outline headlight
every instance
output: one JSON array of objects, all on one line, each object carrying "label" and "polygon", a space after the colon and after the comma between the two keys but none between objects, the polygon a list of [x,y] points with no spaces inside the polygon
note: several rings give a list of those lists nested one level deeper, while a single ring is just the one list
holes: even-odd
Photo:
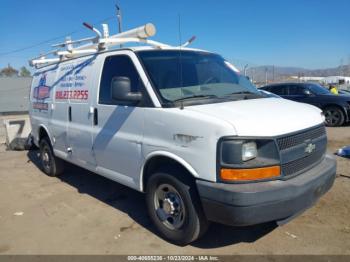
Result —
[{"label": "headlight", "polygon": [[242,159],[243,161],[247,161],[253,159],[257,157],[257,146],[255,142],[247,142],[242,145]]},{"label": "headlight", "polygon": [[274,139],[269,139],[229,137],[225,137],[219,141],[218,148],[218,179],[227,182],[240,182],[256,180],[264,180],[274,178],[280,176],[280,160],[277,145]]},{"label": "headlight", "polygon": [[325,119],[325,115],[323,111],[322,110],[320,114],[321,114],[322,121],[325,122],[326,118]]}]

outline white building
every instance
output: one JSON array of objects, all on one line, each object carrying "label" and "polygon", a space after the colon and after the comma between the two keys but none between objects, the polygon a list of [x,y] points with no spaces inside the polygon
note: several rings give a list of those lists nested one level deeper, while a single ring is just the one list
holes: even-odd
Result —
[{"label": "white building", "polygon": [[323,82],[326,84],[333,84],[346,85],[350,85],[350,77],[342,76],[327,76],[329,77],[324,77]]},{"label": "white building", "polygon": [[319,82],[325,84],[329,84],[344,85],[349,86],[350,84],[350,77],[344,76],[332,76],[322,77],[304,76],[303,76],[299,78],[299,77],[296,76],[291,78],[298,79],[301,81],[307,82],[308,81],[314,81]]},{"label": "white building", "polygon": [[324,81],[324,77],[318,77],[306,76],[302,76],[301,78],[300,76],[300,81],[313,81],[322,82]]}]

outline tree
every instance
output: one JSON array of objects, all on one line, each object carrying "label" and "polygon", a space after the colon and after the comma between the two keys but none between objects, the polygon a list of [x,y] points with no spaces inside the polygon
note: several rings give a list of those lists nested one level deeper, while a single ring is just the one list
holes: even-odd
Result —
[{"label": "tree", "polygon": [[20,71],[19,75],[22,77],[27,77],[31,76],[31,74],[29,70],[24,66],[23,65],[20,69]]},{"label": "tree", "polygon": [[5,68],[4,68],[0,71],[0,75],[3,76],[10,77],[14,76],[18,76],[18,70],[17,70],[10,66],[10,64],[7,64],[9,65]]}]

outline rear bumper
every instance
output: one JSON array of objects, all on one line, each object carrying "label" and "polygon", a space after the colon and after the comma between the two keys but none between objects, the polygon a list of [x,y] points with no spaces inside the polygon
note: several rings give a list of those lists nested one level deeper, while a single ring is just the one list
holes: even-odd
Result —
[{"label": "rear bumper", "polygon": [[208,220],[230,225],[239,226],[258,224],[266,222],[284,220],[294,216],[300,213],[311,206],[324,194],[331,188],[334,182],[336,173],[336,162],[334,158],[326,156],[321,163],[306,172],[288,180],[280,180],[243,184],[232,184],[214,183],[205,181],[197,180],[197,186],[204,211]]}]

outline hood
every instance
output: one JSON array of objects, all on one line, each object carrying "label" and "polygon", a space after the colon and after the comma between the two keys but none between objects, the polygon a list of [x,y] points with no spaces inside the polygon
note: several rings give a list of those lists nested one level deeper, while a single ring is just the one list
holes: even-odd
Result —
[{"label": "hood", "polygon": [[277,136],[309,128],[322,123],[323,121],[321,114],[321,110],[313,106],[307,104],[295,102],[289,100],[276,98],[265,98],[261,99],[256,99],[236,101],[203,105],[189,106],[184,109],[193,111],[219,118],[232,124],[238,136]]},{"label": "hood", "polygon": [[328,94],[326,95],[320,95],[320,97],[324,98],[322,99],[327,99],[329,102],[329,100],[334,101],[350,101],[350,93],[349,95],[347,94],[337,94],[339,95],[332,94]]}]

